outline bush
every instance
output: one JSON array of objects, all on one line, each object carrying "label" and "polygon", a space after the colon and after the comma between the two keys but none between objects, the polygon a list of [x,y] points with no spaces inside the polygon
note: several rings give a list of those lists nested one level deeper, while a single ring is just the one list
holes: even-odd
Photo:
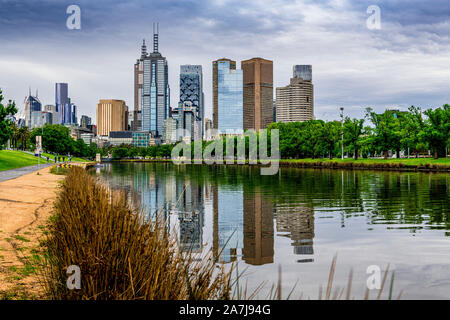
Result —
[{"label": "bush", "polygon": [[[98,182],[84,170],[78,167],[72,167],[68,172],[55,204],[56,213],[49,226],[49,234],[46,242],[46,265],[44,269],[44,281],[48,298],[53,299],[162,299],[230,299],[230,271],[215,268],[215,258],[208,256],[200,261],[194,260],[190,254],[181,253],[174,238],[169,233],[164,222],[158,219],[146,219],[141,210],[135,210],[130,207],[125,193],[112,191]],[[81,290],[68,290],[66,286],[67,277],[66,270],[71,265],[78,265],[81,270]]]}]

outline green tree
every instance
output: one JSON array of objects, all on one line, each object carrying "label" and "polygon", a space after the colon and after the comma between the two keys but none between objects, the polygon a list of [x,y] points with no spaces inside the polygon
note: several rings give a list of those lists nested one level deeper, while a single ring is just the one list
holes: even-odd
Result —
[{"label": "green tree", "polygon": [[8,117],[17,114],[17,109],[15,106],[15,102],[9,101],[6,107],[2,104],[3,98],[2,91],[0,88],[0,149],[6,144],[8,140],[12,138],[14,131],[11,125],[14,122]]},{"label": "green tree", "polygon": [[402,134],[401,143],[403,149],[408,150],[414,152],[417,159],[419,151],[424,149],[428,146],[421,138],[421,134],[423,131],[425,124],[425,122],[422,116],[422,112],[420,107],[412,106],[408,108],[409,112],[405,114],[404,121],[401,130]]},{"label": "green tree", "polygon": [[351,119],[347,116],[344,122],[344,145],[349,151],[353,153],[355,161],[356,159],[357,161],[359,152],[362,146],[362,141],[361,136],[364,131],[364,119]]},{"label": "green tree", "polygon": [[447,104],[441,108],[429,109],[424,112],[428,119],[421,135],[422,139],[430,145],[428,146],[432,149],[434,156],[436,160],[439,156],[439,155],[444,153],[445,148],[449,146],[450,118],[450,106]]},{"label": "green tree", "polygon": [[328,155],[329,159],[333,159],[333,154],[336,154],[337,145],[341,132],[341,126],[340,122],[336,121],[325,122],[322,128],[320,138],[323,145],[323,149],[324,153]]},{"label": "green tree", "polygon": [[373,145],[383,154],[385,159],[387,158],[389,150],[395,150],[397,153],[398,158],[401,145],[400,141],[402,137],[401,132],[401,126],[400,121],[395,112],[391,110],[385,110],[385,112],[381,114],[376,113],[370,108],[366,108],[366,116],[372,123],[374,127],[371,131],[373,135]]},{"label": "green tree", "polygon": [[66,154],[73,153],[74,141],[70,135],[70,129],[62,125],[57,124],[53,125],[46,124],[43,128],[34,128],[31,133],[30,138],[30,142],[34,145],[36,136],[42,135],[42,141],[43,149],[49,152],[57,154]]}]

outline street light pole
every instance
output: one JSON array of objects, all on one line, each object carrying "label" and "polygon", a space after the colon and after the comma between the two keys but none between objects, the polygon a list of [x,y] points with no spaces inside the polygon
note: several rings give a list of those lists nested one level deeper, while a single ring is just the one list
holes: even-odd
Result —
[{"label": "street light pole", "polygon": [[340,108],[341,126],[341,159],[344,160],[344,134],[343,125],[344,113],[343,115],[344,108],[342,107]]}]

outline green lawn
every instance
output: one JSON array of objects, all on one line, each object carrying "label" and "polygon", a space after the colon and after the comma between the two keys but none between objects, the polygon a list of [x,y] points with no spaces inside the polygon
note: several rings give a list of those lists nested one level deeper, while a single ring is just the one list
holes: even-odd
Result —
[{"label": "green lawn", "polygon": [[[76,162],[87,162],[87,160],[80,158],[76,157],[72,157],[71,161]],[[54,160],[55,155],[47,153],[42,153],[43,158],[48,156],[50,160]],[[68,158],[66,155],[66,160],[67,162]]]},{"label": "green lawn", "polygon": [[366,163],[401,163],[409,165],[413,165],[436,164],[441,164],[450,165],[450,158],[442,158],[436,159],[430,158],[426,158],[394,159],[369,159],[359,158],[357,161],[351,158],[347,158],[343,160],[339,158],[333,158],[332,160],[328,159],[314,159],[308,158],[306,159],[285,159],[279,160],[285,162],[326,162],[330,161],[337,162],[343,162]]},{"label": "green lawn", "polygon": [[[0,171],[18,168],[28,166],[34,165],[38,164],[38,158],[34,156],[20,151],[0,150]],[[43,163],[43,161],[40,162]]]}]

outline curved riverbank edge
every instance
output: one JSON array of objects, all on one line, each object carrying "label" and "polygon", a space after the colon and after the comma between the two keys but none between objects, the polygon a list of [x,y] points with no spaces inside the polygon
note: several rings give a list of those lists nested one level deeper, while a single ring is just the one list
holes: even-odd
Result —
[{"label": "curved riverbank edge", "polygon": [[[432,172],[450,172],[450,164],[430,163],[412,164],[408,164],[401,162],[389,162],[389,159],[384,162],[360,162],[346,161],[342,162],[334,161],[320,161],[284,160],[279,160],[279,167],[288,168],[304,168],[323,169],[368,170],[395,171]],[[106,163],[127,163],[131,162],[142,163],[150,163],[154,162],[165,163],[171,162],[176,164],[176,162],[169,159],[122,159],[120,160],[110,160]],[[249,164],[247,159],[245,164],[238,164],[236,160],[234,164],[221,163],[217,163],[213,165],[241,165],[263,167],[267,166],[260,163],[256,164]],[[191,165],[207,165],[203,163],[199,164],[192,161]],[[92,164],[88,166],[85,167],[87,168],[93,165]]]}]

